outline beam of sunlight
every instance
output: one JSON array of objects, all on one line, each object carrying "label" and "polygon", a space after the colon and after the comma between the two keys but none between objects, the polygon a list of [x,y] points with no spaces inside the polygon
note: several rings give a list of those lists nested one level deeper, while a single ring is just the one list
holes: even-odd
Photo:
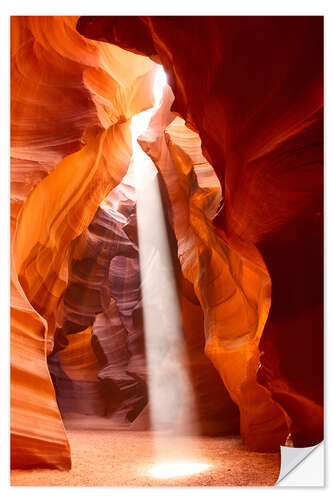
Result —
[{"label": "beam of sunlight", "polygon": [[[208,465],[195,463],[198,457],[189,448],[188,443],[183,450],[177,450],[176,457],[171,440],[161,431],[172,428],[181,434],[198,434],[194,393],[188,370],[188,365],[177,287],[169,244],[167,229],[158,180],[158,173],[154,164],[138,144],[137,139],[147,128],[151,118],[160,105],[166,80],[163,68],[158,68],[154,87],[155,107],[133,117],[131,125],[133,149],[131,176],[134,172],[137,201],[137,215],[140,269],[148,377],[150,415],[154,438],[155,457],[159,465],[150,473],[155,477],[167,477],[198,472],[198,467],[209,467]],[[178,462],[179,458],[187,462]]]}]

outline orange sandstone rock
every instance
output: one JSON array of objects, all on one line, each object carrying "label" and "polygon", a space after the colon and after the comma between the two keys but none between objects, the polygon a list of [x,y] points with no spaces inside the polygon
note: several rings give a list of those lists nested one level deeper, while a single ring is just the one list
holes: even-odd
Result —
[{"label": "orange sandstone rock", "polygon": [[215,235],[212,221],[221,203],[221,188],[212,168],[201,154],[201,144],[198,135],[186,128],[184,122],[178,118],[167,127],[165,137],[161,135],[167,123],[153,124],[146,135],[139,138],[140,144],[156,163],[162,175],[169,197],[169,215],[178,243],[178,253],[184,277],[192,283],[205,315],[205,330],[206,334],[205,351],[221,375],[225,385],[240,411],[241,432],[245,443],[253,449],[266,450],[276,449],[286,436],[287,430],[283,413],[272,399],[269,393],[257,383],[256,376],[259,360],[259,342],[269,309],[270,278],[259,254],[254,247],[250,249],[252,253],[252,261],[242,258]]},{"label": "orange sandstone rock", "polygon": [[[152,106],[151,82],[154,64],[146,58],[133,55],[115,47],[90,41],[81,36],[75,29],[77,18],[69,16],[12,17],[11,63],[12,67],[11,90],[11,181],[11,223],[13,232],[12,249],[12,323],[11,358],[12,376],[11,409],[12,463],[15,468],[44,466],[64,468],[70,467],[69,446],[56,402],[50,375],[47,368],[46,355],[52,351],[57,304],[66,286],[68,258],[72,241],[88,226],[100,203],[126,172],[131,154],[131,138],[128,119],[135,113]],[[96,72],[100,75],[98,89],[94,78]]]},{"label": "orange sandstone rock", "polygon": [[[323,172],[323,18],[307,16],[227,16],[185,17],[141,16],[137,17],[80,18],[77,26],[80,33],[96,40],[102,40],[150,57],[163,64],[175,97],[172,110],[185,119],[188,126],[199,133],[204,154],[221,181],[224,199],[223,208],[214,221],[215,231],[202,231],[209,250],[199,256],[207,271],[201,274],[195,293],[205,302],[206,351],[219,369],[230,392],[244,410],[242,435],[254,448],[274,444],[262,438],[260,422],[266,422],[271,438],[280,436],[282,445],[284,433],[272,432],[283,414],[295,444],[308,447],[319,442],[323,435],[323,327],[323,250],[322,246]],[[225,307],[217,297],[214,283],[225,298]],[[230,271],[219,278],[222,260]],[[247,419],[248,411],[261,414],[260,418]],[[194,220],[200,231],[202,226],[198,215]],[[272,413],[273,398],[279,406]]]}]

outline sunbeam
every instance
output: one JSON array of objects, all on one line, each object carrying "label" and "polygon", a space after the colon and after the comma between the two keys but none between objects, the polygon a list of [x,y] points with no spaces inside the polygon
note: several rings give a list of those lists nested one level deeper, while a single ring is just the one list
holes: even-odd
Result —
[{"label": "sunbeam", "polygon": [[[132,129],[133,150],[132,165],[136,182],[137,200],[137,216],[141,281],[148,376],[150,415],[152,428],[155,432],[154,444],[158,461],[165,459],[169,461],[172,456],[172,451],[166,444],[167,440],[159,438],[158,431],[172,428],[181,433],[197,434],[195,413],[196,409],[193,394],[193,389],[187,368],[187,358],[184,343],[184,334],[178,297],[176,280],[169,245],[167,229],[159,185],[157,168],[138,143],[136,138],[147,129],[150,120],[160,105],[166,80],[163,68],[159,67],[156,74],[154,89],[155,104],[153,108],[132,118]],[[188,459],[192,454],[187,448],[182,457]]]}]

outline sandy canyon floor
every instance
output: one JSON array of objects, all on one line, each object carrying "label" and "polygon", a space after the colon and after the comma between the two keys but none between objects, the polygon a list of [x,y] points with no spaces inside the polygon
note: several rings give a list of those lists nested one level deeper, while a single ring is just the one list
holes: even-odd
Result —
[{"label": "sandy canyon floor", "polygon": [[[95,429],[93,430],[73,429],[66,427],[71,447],[72,457],[72,470],[62,471],[45,469],[23,470],[14,470],[11,474],[11,486],[238,486],[273,485],[278,478],[280,466],[280,453],[258,453],[247,451],[242,445],[239,437],[209,437],[177,436],[160,433],[156,440],[149,431],[135,431]],[[170,462],[182,461],[206,464],[210,467],[198,474],[162,479],[151,477],[150,468],[159,463]]]}]

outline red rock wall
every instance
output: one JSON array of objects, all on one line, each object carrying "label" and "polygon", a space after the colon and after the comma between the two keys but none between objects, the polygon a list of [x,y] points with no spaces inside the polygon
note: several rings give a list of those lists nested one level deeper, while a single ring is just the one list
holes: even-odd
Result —
[{"label": "red rock wall", "polygon": [[[124,426],[151,428],[147,408],[139,415],[147,403],[149,382],[145,356],[144,329],[143,325],[135,205],[129,197],[134,195],[130,186],[122,184],[113,190],[99,209],[88,228],[72,245],[68,284],[59,304],[57,312],[58,327],[55,334],[55,349],[49,359],[49,365],[56,389],[57,399],[65,422],[75,414],[101,416],[106,417],[102,425],[111,427],[120,423]],[[179,284],[186,351],[183,361],[191,376],[197,411],[192,414],[193,425],[203,433],[213,435],[239,432],[238,409],[232,402],[217,372],[204,354],[204,330],[202,309],[194,293],[192,285],[183,278],[177,257],[177,243],[172,226],[169,226],[169,237]],[[176,414],[165,415],[165,424],[171,429],[181,425],[182,418],[187,418],[187,405],[183,387],[175,381],[175,392],[182,394]],[[174,340],[171,331],[164,340],[165,356],[164,364],[166,371],[174,355]],[[165,306],[157,293],[151,306],[160,310],[160,321],[168,321],[164,314]],[[88,352],[90,358],[98,361],[98,369],[92,378],[86,362]],[[80,331],[88,325],[92,325],[92,339]],[[120,194],[126,198],[118,205],[117,200]],[[88,341],[81,348],[80,339]],[[79,368],[79,378],[75,367]]]},{"label": "red rock wall", "polygon": [[[113,422],[129,423],[138,415],[147,402],[146,371],[143,326],[136,318],[142,314],[140,287],[139,260],[137,244],[127,236],[128,229],[135,236],[136,230],[135,203],[127,196],[133,196],[133,187],[120,184],[108,197],[96,213],[88,228],[73,244],[69,269],[69,277],[67,287],[58,305],[57,316],[58,327],[55,333],[55,349],[49,359],[49,366],[54,379],[58,401],[64,416],[69,413],[75,413],[108,417]],[[81,373],[80,381],[66,369],[62,362],[75,353],[75,343],[72,348],[72,337],[82,338],[81,330],[90,325],[92,329],[87,345],[98,366],[96,373],[93,379],[85,371],[84,351],[76,353]],[[118,205],[117,200],[120,194],[124,199]],[[77,404],[81,399],[85,402]]]},{"label": "red rock wall", "polygon": [[[68,280],[68,260],[72,241],[86,229],[101,202],[126,172],[131,154],[131,141],[128,118],[152,105],[151,81],[153,64],[149,61],[108,45],[88,41],[75,31],[77,18],[73,17],[12,17],[11,65],[12,69],[11,88],[11,181],[12,264],[11,379],[11,413],[12,463],[14,467],[44,466],[70,468],[70,454],[67,439],[56,402],[46,358],[53,348],[57,306]],[[96,83],[96,71],[100,76],[98,89]]]},{"label": "red rock wall", "polygon": [[[269,445],[283,444],[284,430],[274,442],[276,425],[284,420],[297,446],[309,446],[321,441],[323,432],[322,393],[322,237],[323,89],[323,17],[161,17],[123,18],[79,18],[78,31],[88,37],[111,42],[132,51],[147,55],[163,64],[175,96],[172,109],[185,119],[187,125],[200,133],[204,153],[222,182],[224,197],[223,209],[214,221],[218,244],[224,248],[225,262],[235,284],[228,291],[225,272],[219,288],[225,291],[224,306],[213,309],[217,287],[209,286],[222,268],[213,252],[211,276],[206,274],[205,320],[207,340],[206,351],[222,375],[228,389],[241,410],[247,407],[262,413],[249,420],[244,412],[242,431],[245,440],[253,447],[263,447],[260,421],[268,423],[267,434],[274,440]],[[273,412],[272,397],[277,404]]]},{"label": "red rock wall", "polygon": [[[126,260],[132,257],[116,251],[111,273],[121,328],[119,349],[114,351],[105,340],[108,329],[115,334],[117,314],[114,306],[109,321],[99,295],[90,300],[95,277],[88,275],[80,292],[83,302],[72,299],[71,287],[76,287],[72,265],[78,262],[78,275],[86,270],[85,256],[100,242],[88,229],[100,212],[100,205],[127,172],[131,154],[130,117],[152,106],[153,62],[139,53],[164,64],[174,96],[166,87],[163,104],[140,143],[153,160],[161,174],[167,216],[179,261],[178,280],[190,370],[194,384],[202,433],[237,432],[238,412],[229,395],[239,407],[242,439],[253,450],[276,450],[290,432],[296,446],[309,446],[322,440],[322,154],[322,17],[176,17],[87,18],[47,17],[12,17],[12,58],[11,227],[12,231],[11,410],[12,458],[13,467],[70,467],[70,451],[47,365],[47,355],[58,349],[58,376],[74,381],[77,393],[90,387],[92,414],[103,414],[105,401],[98,391],[100,375],[114,387],[120,366],[145,383],[139,303],[119,289],[116,276],[128,275],[130,294],[136,286]],[[109,267],[107,244],[99,257],[104,261],[92,264],[97,274]],[[135,221],[130,222],[125,232],[135,243]],[[90,326],[102,349],[91,343],[91,331],[81,332]],[[196,133],[169,112],[170,105]],[[133,357],[123,357],[130,341]],[[223,380],[219,379],[210,361],[203,356],[203,348]],[[123,402],[129,412],[129,392]],[[85,376],[77,378],[77,366]]]},{"label": "red rock wall", "polygon": [[[74,413],[115,417],[129,421],[135,419],[146,400],[147,388],[137,253],[136,225],[129,188],[112,191],[113,202],[108,196],[127,170],[131,153],[130,116],[152,105],[153,62],[110,45],[86,40],[75,31],[76,18],[12,18],[12,198],[13,260],[12,275],[16,290],[12,295],[12,393],[11,414],[13,467],[70,467],[70,452],[46,360],[49,354],[49,366],[62,414]],[[203,320],[200,306],[183,297],[184,326],[189,335],[190,365],[195,382],[200,424],[204,433],[238,432],[238,413],[210,362],[203,355]],[[114,221],[107,215],[112,203],[120,208],[113,210]],[[194,311],[197,318],[196,331],[191,331]],[[122,211],[127,213],[128,221],[120,224]],[[143,417],[145,429],[150,421]]]}]

